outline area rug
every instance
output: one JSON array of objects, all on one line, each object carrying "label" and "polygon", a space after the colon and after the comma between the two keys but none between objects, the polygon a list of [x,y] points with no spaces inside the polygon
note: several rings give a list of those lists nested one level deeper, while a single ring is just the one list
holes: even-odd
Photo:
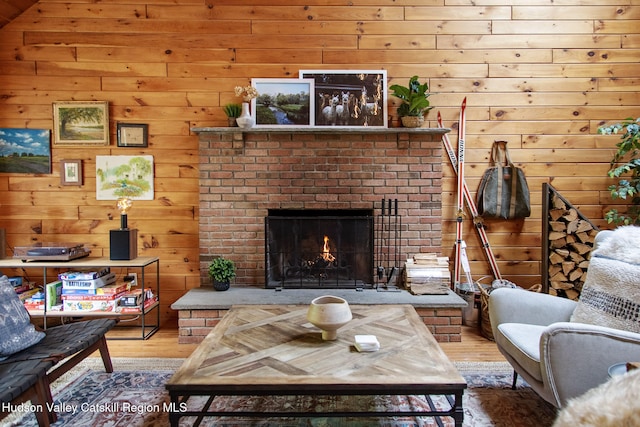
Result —
[{"label": "area rug", "polygon": [[[128,427],[169,426],[167,409],[170,401],[164,385],[182,363],[183,359],[113,359],[114,373],[105,374],[99,358],[90,358],[52,385],[52,389],[58,417],[55,427],[93,426]],[[454,426],[451,418],[443,417],[442,424],[430,417],[349,418],[315,417],[311,416],[316,410],[380,410],[384,408],[419,410],[427,409],[429,404],[424,396],[315,396],[307,397],[297,396],[227,397],[221,396],[214,400],[212,410],[226,409],[266,411],[285,408],[310,412],[309,418],[252,419],[243,417],[207,418],[200,425],[222,427],[246,427],[250,426],[269,427],[366,427],[373,426],[396,427],[409,427]],[[555,409],[536,395],[527,384],[518,379],[517,390],[511,390],[512,370],[507,363],[455,363],[469,385],[464,395],[464,426],[544,427],[552,424],[556,414]],[[0,423],[4,426],[37,427],[37,421],[27,405]],[[436,396],[431,402],[438,408],[448,408],[445,398]],[[193,397],[189,402],[189,409],[194,409],[204,401]],[[182,418],[180,426],[193,425],[195,418]]]}]

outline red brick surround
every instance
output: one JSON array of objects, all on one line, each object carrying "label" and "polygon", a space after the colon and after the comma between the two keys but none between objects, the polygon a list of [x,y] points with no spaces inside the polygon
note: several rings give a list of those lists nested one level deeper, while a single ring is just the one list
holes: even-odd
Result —
[{"label": "red brick surround", "polygon": [[[416,308],[417,313],[421,316],[425,324],[438,342],[461,342],[462,311],[458,308]],[[178,342],[181,344],[195,344],[200,343],[215,326],[228,310],[201,310],[180,310],[178,322],[179,330],[179,335]]]},{"label": "red brick surround", "polygon": [[374,133],[270,132],[234,133],[209,131],[200,133],[200,250],[201,284],[208,285],[207,266],[212,258],[223,255],[235,261],[239,271],[234,286],[252,285],[264,286],[264,219],[268,209],[371,209],[383,199],[399,199],[399,213],[402,217],[402,259],[419,252],[441,252],[442,143],[440,135],[423,133]]}]

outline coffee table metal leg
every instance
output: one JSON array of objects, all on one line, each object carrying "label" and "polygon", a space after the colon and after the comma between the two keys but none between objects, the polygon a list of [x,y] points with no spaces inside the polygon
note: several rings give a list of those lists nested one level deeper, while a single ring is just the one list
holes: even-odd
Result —
[{"label": "coffee table metal leg", "polygon": [[454,412],[453,416],[456,427],[462,427],[464,418],[463,401],[463,391],[459,391],[455,393],[455,400],[453,408]]},{"label": "coffee table metal leg", "polygon": [[170,393],[171,407],[169,413],[169,419],[171,427],[178,427],[179,425],[180,414],[179,410],[180,406],[180,396],[174,393]]}]

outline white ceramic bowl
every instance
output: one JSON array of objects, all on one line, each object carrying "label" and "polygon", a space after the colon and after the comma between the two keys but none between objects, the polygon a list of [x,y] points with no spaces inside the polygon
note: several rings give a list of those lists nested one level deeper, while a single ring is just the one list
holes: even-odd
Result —
[{"label": "white ceramic bowl", "polygon": [[352,314],[347,301],[342,298],[334,296],[326,295],[314,299],[310,304],[307,315],[307,320],[315,326],[322,330],[322,340],[335,340],[337,337],[337,330],[352,319]]}]

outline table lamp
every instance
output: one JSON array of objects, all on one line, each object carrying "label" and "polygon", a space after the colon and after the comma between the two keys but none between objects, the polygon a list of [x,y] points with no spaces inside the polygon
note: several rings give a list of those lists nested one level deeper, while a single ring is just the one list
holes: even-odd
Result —
[{"label": "table lamp", "polygon": [[117,202],[117,206],[120,212],[120,229],[110,230],[110,260],[131,260],[137,258],[137,229],[129,229],[127,222],[128,219],[127,214],[132,205],[131,199],[127,198],[120,198]]}]

